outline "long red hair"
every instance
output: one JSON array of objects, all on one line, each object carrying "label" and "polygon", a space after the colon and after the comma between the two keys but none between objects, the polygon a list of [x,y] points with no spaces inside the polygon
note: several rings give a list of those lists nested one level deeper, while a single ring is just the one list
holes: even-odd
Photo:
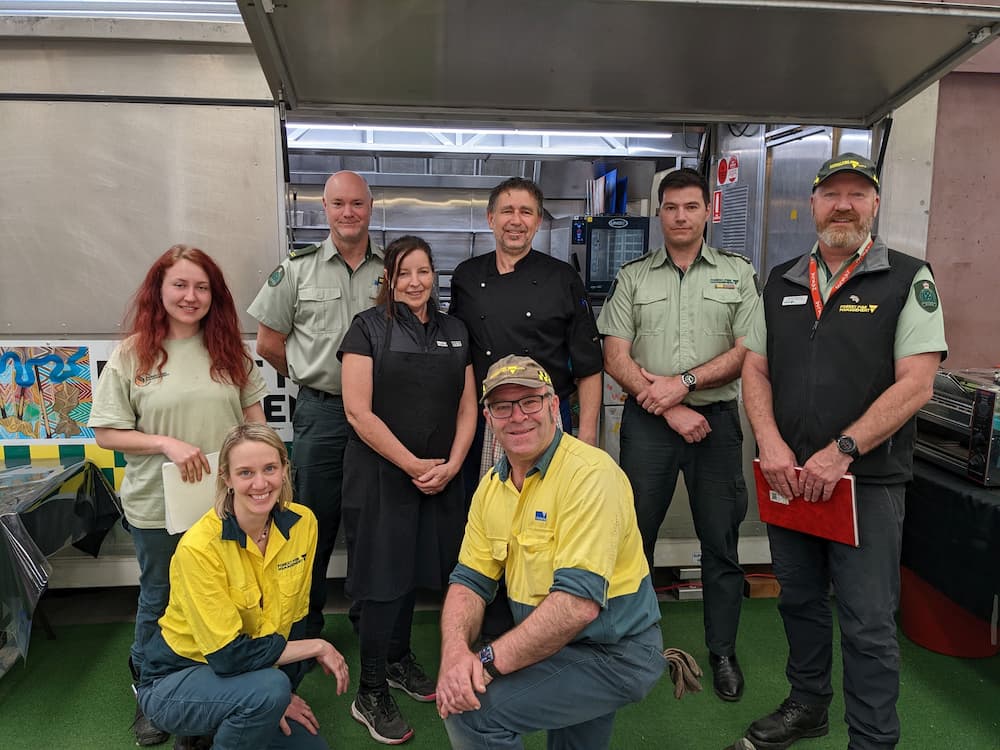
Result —
[{"label": "long red hair", "polygon": [[212,363],[210,373],[213,380],[235,384],[241,390],[248,382],[248,363],[253,364],[241,340],[236,307],[221,270],[208,254],[197,248],[179,244],[171,247],[153,263],[142,283],[133,296],[126,317],[130,324],[131,343],[138,358],[138,373],[146,373],[156,369],[160,374],[168,358],[163,343],[169,331],[169,318],[162,301],[162,285],[167,270],[180,260],[187,260],[199,266],[208,276],[211,294],[211,305],[201,324],[204,342]]}]

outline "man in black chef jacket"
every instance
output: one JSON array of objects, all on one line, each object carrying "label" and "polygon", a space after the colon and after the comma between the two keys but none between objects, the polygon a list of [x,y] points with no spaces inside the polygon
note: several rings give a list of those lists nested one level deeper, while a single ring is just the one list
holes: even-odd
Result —
[{"label": "man in black chef jacket", "polygon": [[[576,390],[579,403],[579,439],[596,447],[602,388],[603,355],[595,320],[581,277],[569,264],[533,249],[531,244],[543,220],[543,193],[533,181],[515,176],[498,184],[489,195],[486,217],[495,237],[495,251],[463,261],[452,274],[450,313],[464,322],[469,332],[473,367],[477,382],[483,382],[491,364],[510,354],[534,358],[550,375],[561,406],[560,415],[564,431],[573,434],[569,399]],[[475,438],[464,465],[467,499],[471,500],[481,474],[492,462],[483,456],[485,421],[480,417]],[[513,625],[502,590],[487,612],[483,630],[485,635],[498,635]]]}]

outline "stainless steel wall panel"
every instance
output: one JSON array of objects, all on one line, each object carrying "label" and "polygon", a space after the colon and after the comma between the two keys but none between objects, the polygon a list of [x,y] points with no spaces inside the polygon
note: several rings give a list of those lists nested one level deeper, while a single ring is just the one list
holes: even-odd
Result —
[{"label": "stainless steel wall panel", "polygon": [[[240,311],[244,310],[283,253],[278,221],[275,120],[272,108],[0,101],[0,161],[4,166],[4,179],[0,183],[0,248],[6,263],[0,306],[0,330],[4,335],[31,338],[50,336],[116,335],[127,300],[154,259],[175,242],[197,245],[213,256],[223,268]],[[257,327],[244,313],[241,318],[245,332]]]},{"label": "stainless steel wall panel", "polygon": [[62,39],[4,38],[0,48],[0,93],[28,95],[39,94],[52,97],[63,95],[86,95],[98,97],[147,97],[198,98],[223,101],[240,100],[272,101],[272,97],[252,48],[248,45],[94,39]]},{"label": "stainless steel wall panel", "polygon": [[[938,116],[938,98],[939,88],[937,83],[893,113],[893,123],[881,179],[881,200],[878,223],[878,232],[893,248],[920,258],[927,257],[930,207],[932,198],[932,181],[935,172],[933,162]],[[987,136],[981,143],[993,142]]]},{"label": "stainless steel wall panel", "polygon": [[831,156],[833,131],[830,127],[797,140],[786,142],[768,150],[768,192],[766,208],[767,234],[760,277],[762,284],[774,266],[809,251],[816,239],[815,226],[812,220],[809,200],[813,181],[819,166]]},{"label": "stainless steel wall panel", "polygon": [[[748,256],[756,268],[760,267],[763,228],[762,222],[764,199],[763,191],[765,166],[764,127],[758,124],[737,126],[716,125],[717,139],[717,150],[711,161],[710,189],[722,191],[722,223],[709,223],[709,242],[714,246]],[[718,185],[718,159],[735,157],[739,161],[736,181]],[[729,176],[734,176],[730,169]]]},{"label": "stainless steel wall panel", "polygon": [[473,226],[472,192],[441,189],[407,189],[386,187],[380,190],[385,211],[386,228],[407,230],[471,231]]}]

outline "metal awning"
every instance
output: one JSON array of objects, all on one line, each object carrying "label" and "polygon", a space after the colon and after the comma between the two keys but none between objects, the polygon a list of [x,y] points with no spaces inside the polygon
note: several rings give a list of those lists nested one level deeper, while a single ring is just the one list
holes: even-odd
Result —
[{"label": "metal awning", "polygon": [[938,2],[850,2],[757,0],[475,0],[237,0],[272,92],[294,110],[294,117],[368,122],[438,124],[506,122],[525,127],[611,127],[645,129],[684,123],[732,122],[803,123],[868,127],[981,48],[1000,33],[1000,5]]}]

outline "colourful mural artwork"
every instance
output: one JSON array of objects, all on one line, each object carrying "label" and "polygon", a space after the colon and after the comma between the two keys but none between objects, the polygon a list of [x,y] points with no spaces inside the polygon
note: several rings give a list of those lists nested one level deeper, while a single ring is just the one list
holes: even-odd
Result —
[{"label": "colourful mural artwork", "polygon": [[92,385],[89,349],[81,346],[54,347],[42,346],[0,346],[0,441],[67,440],[93,440],[93,430],[86,427],[92,403]]}]

